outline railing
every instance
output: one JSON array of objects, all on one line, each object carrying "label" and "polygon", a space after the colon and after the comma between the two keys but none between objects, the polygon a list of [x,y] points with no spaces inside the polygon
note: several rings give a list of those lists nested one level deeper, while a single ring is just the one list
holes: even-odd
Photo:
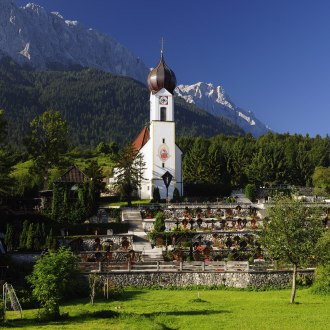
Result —
[{"label": "railing", "polygon": [[183,262],[167,262],[157,261],[155,262],[124,262],[120,263],[104,262],[83,262],[79,263],[80,268],[82,271],[87,273],[92,272],[132,272],[195,272],[245,272],[249,271],[249,263],[245,261],[221,261],[207,262],[203,261]]}]

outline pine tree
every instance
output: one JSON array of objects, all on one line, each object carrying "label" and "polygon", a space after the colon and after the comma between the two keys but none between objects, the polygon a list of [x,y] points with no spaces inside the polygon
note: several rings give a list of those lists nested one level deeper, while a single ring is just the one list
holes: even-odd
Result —
[{"label": "pine tree", "polygon": [[6,245],[7,251],[12,251],[14,248],[14,233],[13,226],[11,224],[7,224],[6,232],[5,236],[5,240],[4,241]]},{"label": "pine tree", "polygon": [[53,235],[53,231],[51,227],[49,234],[46,239],[46,243],[45,244],[47,249],[50,250],[56,250],[57,244],[57,242]]},{"label": "pine tree", "polygon": [[37,251],[41,250],[42,249],[42,245],[41,232],[40,225],[41,224],[37,223],[34,234],[33,241],[33,249]]},{"label": "pine tree", "polygon": [[28,230],[29,223],[28,220],[25,220],[23,223],[23,228],[19,238],[19,249],[22,250],[26,249],[27,234]]},{"label": "pine tree", "polygon": [[29,250],[33,250],[34,246],[34,239],[35,235],[33,223],[32,222],[29,226],[27,234],[26,245],[26,249]]}]

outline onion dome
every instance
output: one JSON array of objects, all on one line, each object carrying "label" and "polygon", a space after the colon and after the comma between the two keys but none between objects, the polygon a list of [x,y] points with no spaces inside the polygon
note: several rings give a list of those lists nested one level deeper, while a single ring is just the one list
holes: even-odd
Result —
[{"label": "onion dome", "polygon": [[164,52],[161,52],[161,56],[159,64],[153,69],[150,72],[147,79],[149,90],[154,94],[156,93],[163,88],[164,88],[172,94],[173,94],[174,90],[176,86],[176,78],[174,73],[166,64],[164,60],[163,53]]}]

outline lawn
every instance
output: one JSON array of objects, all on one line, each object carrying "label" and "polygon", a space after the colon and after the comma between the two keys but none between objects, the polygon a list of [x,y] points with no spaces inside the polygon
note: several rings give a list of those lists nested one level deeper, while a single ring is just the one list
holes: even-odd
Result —
[{"label": "lawn", "polygon": [[121,298],[107,302],[98,300],[92,307],[85,299],[63,306],[60,311],[69,313],[68,319],[62,322],[44,323],[38,324],[35,318],[38,310],[23,310],[23,320],[13,319],[13,312],[7,313],[10,320],[6,326],[9,329],[81,329],[123,329],[127,330],[140,329],[146,330],[151,329],[243,329],[328,329],[330,322],[330,297],[315,296],[310,294],[309,289],[298,290],[297,303],[293,305],[289,304],[290,290],[283,290],[259,292],[220,290],[125,290]]}]

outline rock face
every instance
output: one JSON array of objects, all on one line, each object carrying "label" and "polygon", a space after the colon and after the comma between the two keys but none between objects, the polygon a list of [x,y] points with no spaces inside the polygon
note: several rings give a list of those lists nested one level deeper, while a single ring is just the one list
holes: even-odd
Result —
[{"label": "rock face", "polygon": [[18,7],[13,0],[0,0],[0,57],[9,56],[21,64],[29,64],[36,69],[59,68],[75,65],[96,68],[119,75],[128,76],[145,83],[149,71],[145,64],[135,56],[127,49],[109,36],[98,32],[92,29],[88,29],[76,21],[65,20],[59,13],[47,13],[43,7],[30,3],[23,7]]},{"label": "rock face", "polygon": [[221,86],[214,86],[210,83],[208,84],[201,82],[191,85],[180,85],[175,88],[175,94],[185,99],[187,103],[192,103],[205,110],[215,116],[224,117],[232,121],[239,126],[246,132],[248,132],[257,137],[269,131],[266,125],[259,121],[252,112],[244,110],[236,106],[230,99]]}]

